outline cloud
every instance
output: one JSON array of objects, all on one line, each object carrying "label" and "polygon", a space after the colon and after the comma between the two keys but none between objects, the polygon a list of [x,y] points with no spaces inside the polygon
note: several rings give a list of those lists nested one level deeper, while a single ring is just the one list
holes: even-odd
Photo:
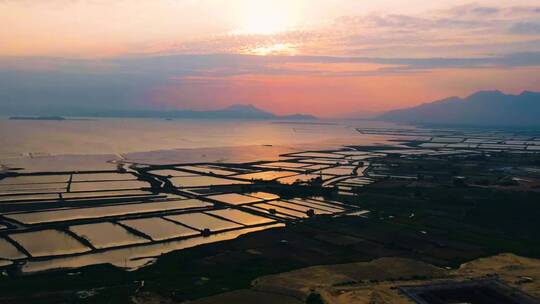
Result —
[{"label": "cloud", "polygon": [[486,16],[502,18],[507,18],[514,19],[528,17],[538,15],[540,12],[540,6],[483,6],[475,4],[465,4],[456,6],[446,9],[440,10],[440,13],[444,15],[453,16],[459,18],[470,18]]},{"label": "cloud", "polygon": [[[284,107],[288,104],[297,111],[300,107],[286,98],[289,93],[308,103],[308,95],[319,99],[321,105],[326,101],[338,102],[338,96],[346,97],[350,107],[354,104],[353,98],[357,92],[356,85],[372,85],[370,96],[386,96],[379,87],[381,83],[398,86],[419,79],[432,79],[428,75],[472,75],[480,71],[486,71],[481,75],[508,73],[540,67],[540,52],[531,52],[471,58],[423,58],[401,57],[392,58],[336,56],[258,56],[234,54],[127,56],[105,59],[19,58],[0,58],[0,112],[6,114],[42,115],[53,112],[62,115],[85,115],[107,111],[182,108],[207,108],[240,101],[273,102],[273,96],[278,96]],[[284,94],[281,88],[287,87],[291,78],[297,83]],[[414,86],[429,90],[429,83],[419,83]],[[472,86],[476,80],[471,80],[462,85]],[[418,94],[423,93],[416,88]]]},{"label": "cloud", "polygon": [[376,14],[344,16],[336,19],[335,26],[336,30],[333,35],[336,39],[335,45],[339,45],[343,54],[366,56],[398,57],[403,55],[413,57],[453,56],[472,57],[482,57],[488,55],[503,55],[509,52],[532,52],[540,50],[536,42],[540,39],[540,32],[537,21],[540,16],[540,8],[532,6],[506,7],[466,5],[414,15],[394,14]]},{"label": "cloud", "polygon": [[38,58],[0,59],[0,83],[4,89],[17,88],[23,89],[58,86],[59,88],[78,87],[101,88],[110,86],[134,89],[141,87],[148,87],[170,81],[177,81],[184,78],[209,77],[231,77],[245,75],[285,76],[296,75],[325,77],[380,76],[443,69],[474,69],[534,67],[540,66],[540,52],[522,52],[495,56],[442,58],[434,57],[423,58],[405,57],[386,58],[379,57],[297,56],[259,56],[236,54],[174,55],[144,56],[128,56],[97,60],[87,59]]},{"label": "cloud", "polygon": [[523,35],[540,35],[540,23],[526,22],[520,22],[512,25],[509,31],[514,34]]},{"label": "cloud", "polygon": [[493,7],[474,7],[472,11],[476,14],[484,16],[485,15],[491,15],[495,14],[499,12],[499,8]]},{"label": "cloud", "polygon": [[[336,9],[315,19],[309,10],[305,12],[305,20],[298,16],[298,26],[285,27],[285,31],[263,34],[255,34],[244,31],[234,31],[243,22],[235,15],[224,19],[218,16],[227,15],[228,9],[220,11],[216,1],[141,1],[128,5],[123,1],[48,0],[34,2],[39,6],[49,6],[53,3],[72,3],[73,11],[65,11],[65,16],[79,16],[81,29],[54,22],[39,9],[33,12],[48,21],[55,27],[45,27],[40,31],[33,26],[24,26],[25,33],[10,35],[11,46],[3,49],[4,54],[59,54],[76,56],[80,52],[86,52],[83,56],[108,56],[112,54],[203,54],[227,53],[232,54],[275,54],[353,56],[404,57],[474,57],[490,55],[499,55],[508,51],[490,50],[492,45],[516,45],[516,51],[540,51],[533,42],[540,39],[537,27],[540,15],[540,6],[528,5],[485,5],[494,1],[476,1],[481,4],[446,6],[451,0],[429,6],[437,9],[407,13],[398,6],[386,12],[370,11],[378,5],[369,5],[370,9],[360,10],[363,5],[348,3],[356,1],[337,0],[347,4],[342,7],[336,4]],[[84,9],[84,3],[95,3],[98,7],[79,15],[74,13]],[[14,28],[25,20],[34,20],[31,18],[13,18]],[[35,33],[41,33],[30,48],[28,43]],[[325,0],[306,6],[316,10]],[[215,20],[201,13],[209,11],[216,13]],[[229,10],[237,5],[241,8],[243,3],[232,1]],[[179,18],[172,12],[187,14],[186,18]],[[153,12],[159,19],[153,18],[149,7],[155,6]],[[114,23],[97,22],[103,18]],[[105,5],[111,5],[112,9],[102,10]],[[526,41],[530,42],[531,48],[525,48]],[[26,3],[35,3],[31,0],[22,0]],[[49,10],[57,14],[61,10]]]},{"label": "cloud", "polygon": [[[74,111],[82,109],[115,109],[152,107],[151,100],[164,92],[170,92],[176,106],[193,106],[199,101],[214,105],[210,100],[222,98],[220,94],[233,98],[242,85],[258,87],[258,98],[262,99],[277,93],[267,88],[280,88],[287,85],[289,79],[302,79],[302,85],[288,93],[301,95],[306,91],[316,91],[320,94],[334,95],[342,90],[325,92],[321,87],[334,87],[346,82],[350,84],[349,92],[352,97],[357,93],[356,85],[370,81],[379,90],[378,83],[410,82],[431,75],[462,75],[462,83],[449,77],[443,85],[465,87],[479,86],[473,74],[483,74],[488,79],[491,72],[498,74],[491,79],[503,81],[514,72],[540,67],[540,7],[469,4],[416,13],[391,13],[350,11],[350,15],[273,34],[250,34],[227,31],[221,27],[219,32],[202,34],[197,31],[198,21],[184,27],[186,34],[138,39],[121,50],[123,55],[98,59],[75,59],[42,57],[0,58],[0,112],[5,113],[7,109],[26,107],[27,111],[52,108]],[[100,44],[90,38],[87,42],[93,45],[113,46],[117,39]],[[422,83],[417,83],[416,92],[435,90]],[[518,86],[525,87],[522,81],[508,80]],[[385,94],[373,88],[373,96]],[[213,91],[206,92],[207,87],[220,88]],[[65,3],[59,0],[49,0],[49,3]],[[82,0],[72,0],[74,4],[86,2]],[[157,26],[155,31],[161,33],[163,27]],[[268,54],[271,56],[252,56],[252,54]],[[283,97],[283,104],[291,104],[287,99]],[[115,2],[97,1],[102,5]],[[275,86],[264,87],[270,81]],[[23,0],[30,5],[32,0]],[[129,36],[120,31],[122,37]]]},{"label": "cloud", "polygon": [[242,34],[232,34],[216,35],[196,40],[152,45],[147,48],[157,53],[176,54],[210,54],[214,53],[275,54],[394,57],[427,57],[442,56],[480,57],[490,55],[503,55],[510,51],[519,52],[527,52],[540,51],[536,42],[540,39],[537,20],[540,15],[540,7],[530,6],[496,6],[462,5],[445,9],[429,11],[420,14],[370,13],[362,15],[351,15],[338,17],[332,23],[325,26],[311,27],[264,35]]}]

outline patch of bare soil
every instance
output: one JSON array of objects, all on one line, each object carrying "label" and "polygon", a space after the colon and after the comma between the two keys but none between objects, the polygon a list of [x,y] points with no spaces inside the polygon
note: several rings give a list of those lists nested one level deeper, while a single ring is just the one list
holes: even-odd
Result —
[{"label": "patch of bare soil", "polygon": [[207,298],[194,302],[200,304],[229,303],[305,303],[309,295],[316,294],[324,303],[331,304],[367,303],[374,304],[404,304],[413,302],[399,291],[398,287],[406,285],[424,285],[449,281],[462,281],[490,277],[498,278],[510,286],[517,288],[535,297],[540,298],[540,260],[522,257],[511,254],[502,254],[495,256],[479,259],[463,264],[457,269],[443,269],[423,262],[401,258],[382,258],[368,262],[334,265],[315,266],[275,275],[261,277],[254,281],[251,290],[241,290]]}]

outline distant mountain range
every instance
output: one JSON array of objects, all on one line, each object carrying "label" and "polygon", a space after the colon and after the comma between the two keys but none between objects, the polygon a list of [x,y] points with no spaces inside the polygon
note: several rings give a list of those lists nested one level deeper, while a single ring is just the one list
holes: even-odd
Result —
[{"label": "distant mountain range", "polygon": [[[81,111],[74,113],[66,113],[66,116],[97,117],[115,117],[138,118],[189,119],[261,119],[284,120],[314,120],[318,117],[303,114],[285,115],[278,115],[259,109],[252,105],[234,105],[223,109],[207,111],[184,110],[172,111],[131,110],[87,111]],[[10,119],[41,120],[46,119],[51,116],[14,116]],[[55,115],[54,118],[59,117]]]},{"label": "distant mountain range", "polygon": [[498,91],[479,91],[465,98],[452,97],[410,108],[390,111],[377,116],[376,119],[387,121],[405,123],[439,125],[487,126],[500,126],[519,127],[540,126],[540,93],[536,92],[525,91],[518,95],[508,95]]}]

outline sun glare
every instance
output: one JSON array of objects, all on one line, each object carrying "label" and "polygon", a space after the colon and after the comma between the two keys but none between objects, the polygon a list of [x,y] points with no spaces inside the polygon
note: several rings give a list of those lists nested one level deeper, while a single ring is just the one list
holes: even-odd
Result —
[{"label": "sun glare", "polygon": [[246,22],[245,28],[245,32],[256,34],[272,34],[283,31],[287,29],[287,23],[284,17],[277,14],[262,14],[258,16],[250,16]]},{"label": "sun glare", "polygon": [[233,34],[243,34],[266,35],[270,35],[292,29],[296,24],[296,17],[293,13],[292,7],[287,7],[273,3],[263,3],[254,1],[244,9],[239,19],[238,27],[233,32]]},{"label": "sun glare", "polygon": [[243,50],[243,53],[262,56],[269,55],[294,55],[296,51],[295,45],[288,43],[277,43],[272,45],[262,46],[256,47]]}]

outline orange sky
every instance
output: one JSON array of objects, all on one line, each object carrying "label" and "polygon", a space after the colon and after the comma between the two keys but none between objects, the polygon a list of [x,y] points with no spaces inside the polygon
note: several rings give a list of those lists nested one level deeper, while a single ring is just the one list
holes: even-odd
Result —
[{"label": "orange sky", "polygon": [[341,116],[359,113],[369,113],[405,107],[454,95],[464,96],[478,90],[497,89],[513,93],[525,90],[540,90],[540,3],[536,0],[516,0],[511,3],[491,0],[464,1],[460,0],[425,1],[285,0],[150,0],[124,1],[101,0],[0,0],[0,72],[1,110],[19,103],[27,108],[50,107],[181,109],[213,109],[239,103],[249,103],[281,114],[301,112],[325,116]]},{"label": "orange sky", "polygon": [[[366,114],[404,107],[457,95],[464,96],[475,90],[486,90],[494,88],[500,88],[509,93],[518,93],[525,89],[530,90],[539,89],[539,78],[530,75],[540,75],[540,68],[523,68],[510,71],[495,69],[485,70],[451,69],[432,71],[410,75],[400,75],[353,77],[286,76],[241,76],[224,78],[190,78],[178,83],[155,88],[150,95],[152,100],[161,106],[174,108],[178,100],[187,100],[187,108],[203,109],[222,108],[232,103],[245,104],[253,104],[259,107],[269,109],[280,114],[299,112],[307,112],[320,116],[348,116],[352,114]],[[512,83],[507,81],[508,77],[513,78]]]}]

